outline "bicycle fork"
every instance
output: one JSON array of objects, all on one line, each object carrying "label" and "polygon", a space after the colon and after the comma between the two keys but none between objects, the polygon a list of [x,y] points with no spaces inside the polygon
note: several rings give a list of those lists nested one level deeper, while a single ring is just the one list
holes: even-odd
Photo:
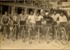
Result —
[{"label": "bicycle fork", "polygon": [[4,26],[3,31],[3,37],[2,37],[4,41],[6,32],[6,26]]},{"label": "bicycle fork", "polygon": [[33,36],[33,32],[31,27],[28,31],[28,38],[30,45],[32,42]]},{"label": "bicycle fork", "polygon": [[40,44],[40,29],[38,27],[38,41]]},{"label": "bicycle fork", "polygon": [[16,25],[13,29],[13,37],[12,35],[13,41],[16,39],[16,32],[17,34],[16,30],[17,32],[16,28],[17,30]]},{"label": "bicycle fork", "polygon": [[22,36],[21,34],[23,42],[25,42],[25,30],[23,25],[23,28],[21,32]]}]

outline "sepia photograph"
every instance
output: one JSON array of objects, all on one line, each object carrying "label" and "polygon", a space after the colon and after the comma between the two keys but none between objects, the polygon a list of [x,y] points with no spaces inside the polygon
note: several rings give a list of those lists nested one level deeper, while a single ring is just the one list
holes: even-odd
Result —
[{"label": "sepia photograph", "polygon": [[44,49],[48,50],[50,49],[52,50],[57,49],[61,50],[59,49],[63,50],[62,49],[66,50],[70,49],[70,0],[0,0],[0,49],[25,49],[23,50],[28,49],[28,50],[31,49],[38,49],[36,50],[40,49],[44,50]]}]

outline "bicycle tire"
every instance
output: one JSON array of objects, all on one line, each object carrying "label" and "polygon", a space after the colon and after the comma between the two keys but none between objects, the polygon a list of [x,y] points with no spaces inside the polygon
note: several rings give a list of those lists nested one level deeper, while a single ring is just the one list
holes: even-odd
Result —
[{"label": "bicycle tire", "polygon": [[14,26],[13,31],[12,40],[15,41],[16,39],[16,28]]},{"label": "bicycle tire", "polygon": [[[25,42],[25,29],[23,27],[22,32],[23,30],[22,35],[22,41]],[[24,38],[23,39],[23,37],[24,37]]]},{"label": "bicycle tire", "polygon": [[2,38],[3,42],[5,38],[5,32],[6,34],[5,30],[6,30],[4,25],[3,34],[3,38],[2,36],[3,40]]},{"label": "bicycle tire", "polygon": [[68,44],[69,40],[68,42],[68,33],[67,35],[66,31],[64,27],[60,28],[62,29],[61,34],[62,34],[61,37],[61,44],[65,45]]},{"label": "bicycle tire", "polygon": [[40,44],[40,29],[38,27],[38,41]]},{"label": "bicycle tire", "polygon": [[60,38],[60,32],[59,28],[56,32],[56,40],[59,40]]},{"label": "bicycle tire", "polygon": [[50,33],[51,29],[49,26],[47,29],[46,35],[47,37],[47,43],[51,42],[50,41],[50,37],[51,31]]},{"label": "bicycle tire", "polygon": [[32,42],[31,37],[31,33],[32,29],[30,28],[29,27],[28,34],[28,38],[30,45]]}]

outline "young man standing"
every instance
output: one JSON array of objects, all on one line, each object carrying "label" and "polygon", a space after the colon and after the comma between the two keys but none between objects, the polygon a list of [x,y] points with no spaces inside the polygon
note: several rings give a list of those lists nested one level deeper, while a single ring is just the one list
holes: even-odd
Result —
[{"label": "young man standing", "polygon": [[62,22],[67,22],[67,18],[63,13],[62,11],[60,14],[60,16],[58,22],[57,20],[58,24]]},{"label": "young man standing", "polygon": [[[25,32],[24,33],[23,30],[24,27],[24,31],[26,31],[26,21],[27,17],[24,13],[24,12],[23,10],[19,16],[20,16],[20,28],[21,32],[20,30],[21,36],[22,38],[25,43]],[[24,36],[24,40],[23,38]]]},{"label": "young man standing", "polygon": [[[29,28],[32,28],[32,32],[30,34],[30,41],[28,42],[32,43],[32,40],[34,36],[35,30],[36,18],[36,17],[33,12],[34,11],[31,11],[29,16],[28,17],[28,22],[29,26],[28,24]],[[29,34],[29,33],[28,32],[28,34]]]},{"label": "young man standing", "polygon": [[10,17],[9,17],[7,12],[4,12],[6,13],[2,16],[1,21],[2,26],[3,24],[3,31],[5,26],[6,26],[6,30],[5,28],[6,34],[5,33],[4,31],[3,34],[4,35],[6,35],[7,33],[7,38],[9,38],[9,29]]},{"label": "young man standing", "polygon": [[[12,15],[13,25],[13,30],[16,26],[16,29],[17,27],[16,32],[13,33],[13,35],[17,40],[18,38],[18,32],[19,34],[18,30],[19,22],[19,17],[16,12],[15,12],[13,16]],[[14,31],[15,31],[15,30],[14,29]]]}]

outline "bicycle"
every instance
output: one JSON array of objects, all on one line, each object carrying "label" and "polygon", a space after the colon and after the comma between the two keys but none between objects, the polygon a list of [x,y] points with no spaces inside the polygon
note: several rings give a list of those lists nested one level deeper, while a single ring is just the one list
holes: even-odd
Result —
[{"label": "bicycle", "polygon": [[10,22],[9,26],[10,24],[9,28],[10,32],[9,31],[10,35],[10,38],[12,38],[13,30],[13,20],[11,18]]},{"label": "bicycle", "polygon": [[42,26],[44,29],[43,28],[44,32],[42,33],[45,33],[45,38],[46,36],[45,41],[46,39],[48,44],[53,38],[53,29],[52,31],[53,22],[48,22],[51,20],[48,19],[46,20],[45,20]]},{"label": "bicycle", "polygon": [[67,34],[66,30],[64,26],[58,26],[60,27],[55,30],[56,32],[56,41],[60,40],[61,44],[65,45],[68,44],[69,40],[68,42],[68,32]]},{"label": "bicycle", "polygon": [[44,29],[46,29],[46,38],[48,44],[53,38],[52,26],[48,26]]},{"label": "bicycle", "polygon": [[32,42],[33,37],[34,38],[33,36],[34,32],[33,33],[34,29],[32,24],[29,24],[28,29],[28,38],[30,45]]},{"label": "bicycle", "polygon": [[2,22],[3,30],[3,35],[2,33],[3,37],[3,41],[6,36],[8,40],[9,38],[9,34],[10,36],[9,29],[9,23],[5,23],[4,25]]},{"label": "bicycle", "polygon": [[2,33],[3,37],[3,41],[5,39],[7,32],[7,25],[2,25],[4,26],[3,29],[3,35]]},{"label": "bicycle", "polygon": [[42,26],[41,25],[37,25],[37,33],[38,37],[37,35],[38,39],[39,44],[40,43],[40,39],[41,33],[41,28]]},{"label": "bicycle", "polygon": [[26,30],[25,29],[26,25],[21,25],[22,29],[21,30],[21,37],[23,41],[24,43],[25,41],[25,36]]},{"label": "bicycle", "polygon": [[18,29],[17,31],[18,24],[16,23],[14,24],[13,25],[13,30],[12,39],[14,42],[16,38],[17,40],[18,33]]},{"label": "bicycle", "polygon": [[10,31],[10,38],[12,38],[13,28],[14,27],[10,25],[10,29],[9,27]]},{"label": "bicycle", "polygon": [[41,21],[36,21],[36,27],[35,25],[36,29],[36,33],[35,38],[37,38],[38,42],[40,43],[40,42],[41,30],[42,26],[41,25]]},{"label": "bicycle", "polygon": [[3,27],[3,35],[2,33],[3,37],[3,41],[6,36],[9,40],[9,28],[10,18],[8,17],[2,17],[1,20],[1,24]]}]

